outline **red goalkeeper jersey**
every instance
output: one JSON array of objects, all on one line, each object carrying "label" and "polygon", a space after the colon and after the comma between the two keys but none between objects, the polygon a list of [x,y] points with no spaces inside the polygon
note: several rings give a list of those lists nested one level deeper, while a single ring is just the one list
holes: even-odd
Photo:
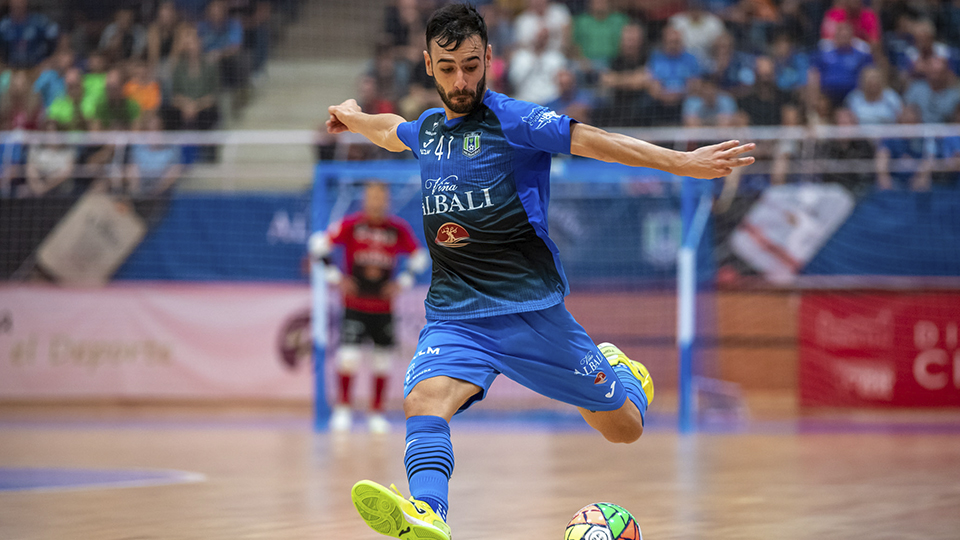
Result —
[{"label": "red goalkeeper jersey", "polygon": [[331,243],[345,247],[346,273],[354,277],[358,285],[358,295],[346,295],[344,301],[346,308],[371,313],[389,313],[392,307],[390,299],[384,295],[384,288],[392,278],[399,254],[412,254],[419,246],[408,223],[396,216],[389,216],[382,222],[377,224],[371,223],[363,213],[359,212],[345,217],[340,223],[332,225],[328,232]]}]

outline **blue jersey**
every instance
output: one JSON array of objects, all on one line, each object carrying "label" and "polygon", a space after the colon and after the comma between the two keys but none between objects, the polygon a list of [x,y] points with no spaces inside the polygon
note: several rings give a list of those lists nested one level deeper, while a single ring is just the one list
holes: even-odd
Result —
[{"label": "blue jersey", "polygon": [[415,121],[398,125],[397,136],[419,159],[422,182],[423,227],[433,262],[431,285],[425,303],[428,320],[468,319],[540,310],[559,304],[569,289],[555,245],[548,236],[547,215],[551,153],[570,153],[570,118],[540,106],[516,100],[488,90],[476,112],[448,121],[442,108],[427,110]]}]

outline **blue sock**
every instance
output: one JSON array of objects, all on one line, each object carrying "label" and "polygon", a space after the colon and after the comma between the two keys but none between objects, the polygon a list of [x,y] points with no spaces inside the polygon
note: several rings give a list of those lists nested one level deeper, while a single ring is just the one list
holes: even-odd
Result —
[{"label": "blue sock", "polygon": [[448,484],[454,468],[454,457],[449,425],[444,419],[438,416],[425,416],[412,416],[406,420],[406,445],[404,460],[411,496],[426,503],[446,521],[448,505]]},{"label": "blue sock", "polygon": [[640,413],[642,423],[644,422],[646,413],[648,406],[648,401],[644,391],[640,382],[634,375],[628,366],[620,364],[613,367],[630,400],[636,405]]}]

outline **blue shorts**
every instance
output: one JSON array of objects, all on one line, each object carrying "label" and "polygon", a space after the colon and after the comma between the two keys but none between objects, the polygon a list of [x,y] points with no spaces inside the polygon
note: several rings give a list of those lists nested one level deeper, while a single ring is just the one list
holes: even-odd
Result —
[{"label": "blue shorts", "polygon": [[406,372],[404,383],[404,398],[421,381],[438,376],[445,376],[470,382],[482,388],[482,392],[469,399],[458,412],[462,411],[483,398],[496,377],[501,373],[520,384],[544,396],[593,411],[606,411],[619,409],[627,398],[614,370],[584,330],[569,313],[563,303],[543,310],[468,320],[448,320],[428,321],[420,333],[417,351]]}]

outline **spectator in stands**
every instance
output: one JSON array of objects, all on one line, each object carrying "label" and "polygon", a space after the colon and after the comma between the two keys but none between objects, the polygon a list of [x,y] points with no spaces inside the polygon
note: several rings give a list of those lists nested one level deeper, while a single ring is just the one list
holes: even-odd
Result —
[{"label": "spectator in stands", "polygon": [[[915,191],[923,191],[929,189],[932,179],[931,168],[937,151],[935,138],[905,137],[901,138],[884,139],[879,143],[875,158],[877,174],[877,186],[884,190],[908,187]],[[922,122],[920,109],[915,105],[909,104],[902,110],[898,123],[906,125],[914,125]],[[891,173],[890,162],[895,159],[900,161],[903,170]]]},{"label": "spectator in stands", "polygon": [[108,61],[104,54],[96,50],[88,56],[86,70],[83,76],[84,94],[83,110],[85,115],[89,117],[93,115],[93,112],[96,106],[103,98],[106,88],[106,82],[108,67]]},{"label": "spectator in stands", "polygon": [[785,113],[784,109],[788,107],[795,107],[791,95],[777,87],[775,66],[773,60],[765,56],[759,56],[755,62],[756,82],[749,92],[739,98],[738,105],[742,113],[740,123],[747,125],[762,126],[774,126],[782,124]]},{"label": "spectator in stands", "polygon": [[937,14],[937,19],[940,23],[939,27],[941,36],[946,43],[955,48],[960,48],[960,0],[940,1],[940,8]]},{"label": "spectator in stands", "polygon": [[684,127],[726,127],[731,125],[737,112],[737,104],[731,95],[719,89],[717,81],[711,77],[704,77],[696,86],[696,91],[689,94],[685,97],[682,106],[682,115]]},{"label": "spectator in stands", "polygon": [[922,121],[926,123],[942,123],[947,121],[960,102],[960,84],[957,80],[957,76],[950,70],[945,59],[941,58],[932,58],[926,70],[926,77],[911,83],[904,95],[904,100],[908,105],[916,106],[920,113]]},{"label": "spectator in stands", "polygon": [[936,30],[934,24],[927,19],[916,22],[913,26],[914,45],[908,47],[904,52],[904,63],[902,67],[908,76],[914,79],[926,78],[937,58],[944,60],[955,73],[960,69],[960,56],[957,51],[944,43],[936,40]]},{"label": "spectator in stands", "polygon": [[64,76],[66,93],[52,102],[46,111],[46,117],[57,123],[57,129],[61,131],[83,131],[88,128],[87,115],[83,107],[85,101],[85,88],[83,84],[83,73],[77,68],[69,68]]},{"label": "spectator in stands", "polygon": [[856,87],[861,70],[872,63],[872,55],[862,42],[854,41],[853,29],[849,23],[844,22],[837,24],[833,39],[823,41],[819,50],[813,60],[809,78],[809,88],[811,92],[818,92],[828,97],[835,106],[841,104],[849,92]]},{"label": "spectator in stands", "polygon": [[180,23],[174,2],[166,1],[159,6],[156,18],[147,28],[147,58],[150,68],[156,70],[161,77],[168,77],[171,71],[172,60],[175,56],[174,45],[176,41],[177,30]]},{"label": "spectator in stands", "polygon": [[811,20],[808,10],[803,9],[807,0],[783,0],[780,4],[780,17],[779,24],[772,31],[774,40],[782,36],[786,38],[792,43],[812,43],[816,41],[819,35],[819,20],[815,21]]},{"label": "spectator in stands", "polygon": [[860,71],[859,86],[849,94],[845,100],[845,107],[853,113],[860,125],[883,124],[895,123],[903,108],[902,98],[891,88],[886,85],[882,72],[877,67],[869,66]]},{"label": "spectator in stands", "polygon": [[384,93],[378,85],[377,79],[370,75],[364,75],[360,77],[358,85],[358,96],[357,100],[363,111],[367,111],[371,114],[376,114],[395,113],[395,108],[393,103],[389,98],[385,97]]},{"label": "spectator in stands", "polygon": [[523,48],[515,51],[509,67],[509,80],[514,90],[514,97],[521,100],[537,103],[542,105],[555,99],[559,96],[559,89],[557,85],[557,74],[567,66],[567,58],[559,51],[549,48],[550,36],[549,30],[544,27],[539,32],[531,47]]},{"label": "spectator in stands", "polygon": [[854,37],[871,44],[879,42],[881,35],[881,28],[879,18],[874,10],[865,6],[863,0],[835,0],[833,7],[826,12],[821,25],[821,38],[827,40],[835,40],[837,32],[843,24],[849,24]]},{"label": "spectator in stands", "polygon": [[255,81],[263,74],[269,54],[271,39],[271,2],[264,0],[257,0],[249,3],[247,12],[243,18],[244,30],[244,46],[250,53],[250,72]]},{"label": "spectator in stands", "polygon": [[[847,165],[853,160],[873,160],[875,156],[875,148],[872,142],[861,138],[825,138],[817,141],[815,148],[815,158],[832,164]],[[835,172],[827,171],[822,174],[821,180],[826,183],[836,183],[846,188],[855,195],[860,195],[866,192],[874,184],[873,174],[864,167],[861,172]],[[849,109],[839,108],[834,111],[834,124],[838,126],[857,126],[856,116]]]},{"label": "spectator in stands", "polygon": [[208,61],[202,54],[199,38],[195,30],[190,27],[184,27],[178,34],[178,50],[180,55],[175,64],[172,77],[170,106],[165,111],[164,119],[167,129],[202,130],[210,130],[217,124],[219,117],[217,98],[219,87],[219,75],[216,67]]},{"label": "spectator in stands", "polygon": [[564,114],[583,123],[592,123],[593,118],[594,100],[593,96],[589,91],[578,86],[576,74],[569,69],[563,68],[557,74],[557,86],[559,94],[557,98],[544,105],[558,114]]},{"label": "spectator in stands", "polygon": [[663,29],[668,25],[669,18],[683,11],[685,7],[684,3],[673,0],[633,0],[628,3],[627,14],[636,20],[642,21],[648,33],[648,40],[652,43],[661,42]]},{"label": "spectator in stands", "polygon": [[798,97],[807,84],[808,72],[810,68],[810,60],[806,53],[797,50],[793,40],[787,33],[781,33],[775,38],[771,46],[771,53],[775,68],[776,84],[779,89],[792,95]]},{"label": "spectator in stands", "polygon": [[726,31],[723,22],[720,18],[706,10],[705,0],[692,0],[687,2],[687,10],[671,16],[668,20],[668,25],[678,31],[682,37],[683,44],[686,50],[695,56],[701,64],[705,64],[710,57],[710,52],[716,39]]},{"label": "spectator in stands", "polygon": [[630,126],[644,124],[644,110],[650,98],[646,90],[649,82],[649,74],[646,69],[649,53],[645,38],[644,28],[639,24],[629,24],[623,28],[621,36],[620,52],[611,64],[611,70],[601,73],[600,88],[603,93],[608,95],[608,101],[600,112],[596,121],[602,125]]},{"label": "spectator in stands", "polygon": [[9,0],[9,13],[0,23],[0,51],[4,63],[14,69],[30,69],[35,67],[53,53],[59,34],[59,26],[45,15],[29,12],[28,7],[28,0]]},{"label": "spectator in stands", "polygon": [[[914,30],[915,22],[913,14],[905,9],[897,10],[897,14],[892,17],[891,27],[885,29],[883,33],[883,51],[890,65],[901,72],[906,72],[909,68],[909,62],[906,51],[914,46]],[[901,74],[906,78],[906,73]]]},{"label": "spectator in stands", "polygon": [[[514,23],[514,47],[519,50],[531,50],[539,45],[540,49],[563,55],[567,55],[571,21],[570,11],[564,4],[547,0],[527,0],[527,9],[517,16]],[[544,31],[546,35],[546,43],[542,44]]]},{"label": "spectator in stands", "polygon": [[124,80],[122,71],[118,68],[113,68],[107,74],[105,93],[103,97],[97,104],[91,119],[93,123],[90,129],[115,131],[120,130],[129,130],[137,128],[141,111],[137,102],[127,97],[124,91]]},{"label": "spectator in stands", "polygon": [[38,127],[42,109],[41,102],[38,96],[32,92],[28,76],[25,71],[17,71],[12,76],[9,87],[0,100],[0,130],[32,130]]},{"label": "spectator in stands", "polygon": [[133,10],[125,7],[118,10],[114,17],[114,21],[103,30],[99,43],[99,48],[111,62],[132,59],[141,59],[146,51],[147,37],[145,29],[135,22],[135,15]]},{"label": "spectator in stands", "polygon": [[[135,198],[154,198],[167,196],[181,176],[183,171],[181,149],[178,145],[163,144],[158,136],[143,144],[133,145],[130,150],[130,159],[125,171],[124,181],[127,185],[128,192]],[[144,128],[148,134],[160,135],[163,129],[163,120],[157,115],[148,115],[144,122]]]},{"label": "spectator in stands", "polygon": [[769,0],[740,0],[728,19],[728,25],[735,38],[737,50],[748,52],[752,54],[762,54],[767,52],[770,35],[779,21],[779,14],[776,6]]},{"label": "spectator in stands", "polygon": [[201,41],[203,52],[209,62],[219,67],[221,86],[231,89],[233,93],[233,112],[238,112],[245,102],[248,79],[248,62],[243,49],[243,27],[241,21],[234,17],[228,15],[226,0],[211,0],[206,9],[206,18],[197,24],[197,33]]},{"label": "spectator in stands", "polygon": [[[495,61],[509,58],[512,53],[514,40],[513,35],[513,19],[506,8],[495,1],[486,4],[477,6],[487,25],[488,37],[488,42],[492,47]],[[488,86],[490,82],[491,75],[488,71]]]},{"label": "spectator in stands", "polygon": [[123,85],[123,92],[126,97],[137,103],[143,115],[158,113],[162,98],[162,90],[153,68],[144,60],[137,60],[130,63],[128,68],[129,78]]},{"label": "spectator in stands", "polygon": [[418,68],[422,71],[422,51],[420,64],[415,65],[394,57],[398,50],[387,42],[381,42],[375,46],[374,56],[369,66],[364,74],[374,79],[374,83],[379,92],[379,96],[391,102],[396,102],[402,96],[406,94],[412,71]]},{"label": "spectator in stands", "polygon": [[40,73],[33,85],[33,90],[41,99],[42,104],[44,108],[48,107],[54,100],[62,96],[66,93],[65,73],[73,66],[75,57],[72,51],[68,49],[63,49],[55,54],[52,58],[49,67]]},{"label": "spectator in stands", "polygon": [[[29,146],[25,168],[26,192],[20,195],[37,197],[63,195],[68,195],[73,191],[72,180],[78,157],[78,150],[75,146],[64,144],[35,143]],[[47,118],[43,123],[44,130],[55,134],[58,130],[58,124],[55,120]]]},{"label": "spectator in stands", "polygon": [[681,120],[681,104],[692,82],[701,75],[701,67],[695,56],[685,50],[683,45],[682,36],[677,30],[671,27],[666,27],[663,32],[662,46],[652,53],[648,63],[649,81],[649,93],[651,97],[652,114],[656,116],[654,123],[675,124]]},{"label": "spectator in stands", "polygon": [[623,28],[629,23],[629,19],[622,13],[611,9],[610,0],[590,0],[588,11],[575,17],[573,27],[573,40],[581,55],[590,62],[593,69],[600,71],[607,69],[619,52],[621,33]]},{"label": "spectator in stands", "polygon": [[393,54],[395,58],[410,64],[415,68],[422,65],[423,38],[426,21],[426,14],[420,7],[418,0],[396,0],[395,4],[387,5],[385,13],[385,31],[389,44],[393,49]]},{"label": "spectator in stands", "polygon": [[730,93],[737,98],[746,93],[755,81],[754,65],[755,61],[752,55],[736,50],[733,36],[725,31],[713,43],[709,57],[706,63],[702,65],[706,73],[715,78],[721,89]]}]

